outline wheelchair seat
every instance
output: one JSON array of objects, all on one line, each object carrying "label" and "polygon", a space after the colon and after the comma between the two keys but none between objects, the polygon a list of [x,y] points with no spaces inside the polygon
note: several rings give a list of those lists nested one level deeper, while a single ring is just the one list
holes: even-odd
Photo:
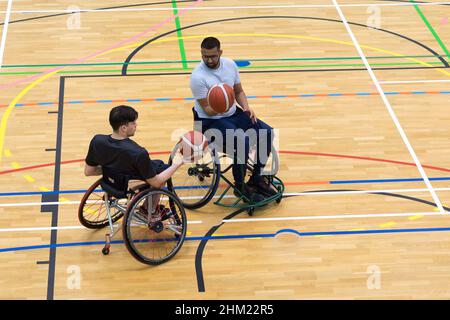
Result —
[{"label": "wheelchair seat", "polygon": [[114,172],[110,169],[106,167],[103,167],[102,170],[103,175],[100,184],[103,190],[110,196],[112,196],[118,199],[127,198],[129,193],[128,188],[128,183],[130,179],[130,176]]}]

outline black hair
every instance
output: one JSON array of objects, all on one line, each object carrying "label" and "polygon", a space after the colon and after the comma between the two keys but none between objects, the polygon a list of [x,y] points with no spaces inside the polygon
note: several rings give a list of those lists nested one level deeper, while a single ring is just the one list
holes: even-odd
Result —
[{"label": "black hair", "polygon": [[116,131],[121,127],[119,126],[125,125],[136,120],[138,117],[138,113],[136,110],[129,106],[124,105],[120,105],[111,109],[109,117],[109,121],[114,131]]},{"label": "black hair", "polygon": [[216,49],[220,50],[220,42],[217,38],[213,37],[208,37],[204,39],[201,44],[201,48],[207,49],[211,49],[218,48]]}]

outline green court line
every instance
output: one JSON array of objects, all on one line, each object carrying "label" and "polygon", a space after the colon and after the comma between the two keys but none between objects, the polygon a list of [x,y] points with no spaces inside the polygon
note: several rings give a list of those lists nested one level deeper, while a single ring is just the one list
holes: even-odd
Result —
[{"label": "green court line", "polygon": [[[239,59],[239,61],[266,62],[283,61],[317,61],[340,60],[361,60],[361,57],[357,56],[353,56],[349,57],[337,57],[293,58],[278,58],[244,59]],[[43,67],[76,66],[116,66],[114,65],[122,66],[125,62],[106,62],[102,63],[92,63],[70,64],[23,64],[7,65],[3,65],[2,68],[34,68]],[[184,63],[199,63],[201,60],[170,60],[166,61],[150,61],[132,62],[126,63],[129,65],[144,65],[167,64]],[[367,59],[393,59],[416,58],[434,58],[437,56],[431,55],[410,55],[408,56],[379,56],[367,57]],[[450,55],[440,55],[440,57],[450,57]]]},{"label": "green court line", "polygon": [[[419,7],[418,5],[414,5],[414,7],[417,12],[420,16],[428,28],[430,32],[431,32],[438,43],[445,53],[447,57],[450,55],[450,54],[447,48],[440,38],[439,36],[428,20],[425,16],[422,11]],[[410,0],[411,3],[416,3],[415,0]]]},{"label": "green court line", "polygon": [[[181,27],[179,16],[176,16],[175,21],[175,23],[177,31],[178,43],[181,56],[181,58],[183,69],[187,69],[188,67],[187,63],[186,62],[186,52],[184,46],[184,41],[182,36]],[[172,6],[174,15],[177,15],[178,13],[177,5],[175,0],[172,0]]]},{"label": "green court line", "polygon": [[[286,65],[250,66],[239,68],[242,69],[266,69],[289,68],[318,68],[341,67],[363,67],[365,64],[321,64],[319,65]],[[101,70],[94,69],[90,70],[67,70],[58,72],[58,74],[72,74],[95,73],[120,73],[121,69],[105,69]],[[133,69],[129,69],[130,72],[149,72],[172,71],[189,71],[194,69],[192,68],[186,68],[155,68]],[[417,65],[421,65],[420,63],[410,62],[406,62],[402,63],[374,63],[370,66],[396,66]],[[0,75],[30,75],[39,74],[42,73],[38,71],[32,72],[25,72],[0,72]],[[429,64],[436,65],[441,65],[441,62],[429,62]]]}]

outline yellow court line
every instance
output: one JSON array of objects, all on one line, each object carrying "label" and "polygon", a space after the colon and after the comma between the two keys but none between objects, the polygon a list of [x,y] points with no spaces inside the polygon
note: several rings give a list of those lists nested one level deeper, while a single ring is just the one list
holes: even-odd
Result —
[{"label": "yellow court line", "polygon": [[29,182],[32,183],[36,181],[34,178],[29,175],[23,175],[23,178]]},{"label": "yellow court line", "polygon": [[417,216],[412,216],[407,218],[412,221],[415,220],[420,219],[424,217],[423,215],[415,215]]},{"label": "yellow court line", "polygon": [[384,224],[379,224],[379,227],[383,228],[388,227],[390,227],[396,225],[396,222],[390,221],[392,222],[382,223]]},{"label": "yellow court line", "polygon": [[2,160],[3,150],[5,138],[6,130],[7,123],[10,115],[15,106],[26,93],[27,93],[33,88],[37,85],[53,75],[57,73],[57,71],[55,71],[43,76],[30,84],[17,95],[12,101],[7,108],[5,112],[2,117],[0,125],[0,166],[2,162]]},{"label": "yellow court line", "polygon": [[9,157],[7,158],[11,157],[11,153],[10,149],[5,149],[5,153],[4,151],[6,157]]},{"label": "yellow court line", "polygon": [[16,162],[12,162],[11,165],[14,169],[18,169],[22,167],[21,166],[20,164]]},{"label": "yellow court line", "polygon": [[44,192],[48,192],[51,191],[51,190],[45,187],[41,186],[40,188],[39,186],[39,190]]},{"label": "yellow court line", "polygon": [[[234,33],[229,34],[208,34],[208,36],[221,37],[254,37],[277,38],[284,38],[295,39],[310,40],[322,42],[326,42],[345,45],[354,47],[354,43],[350,42],[343,41],[326,38],[292,35],[276,34]],[[370,50],[379,52],[398,57],[404,57],[404,59],[409,60],[415,62],[424,66],[432,67],[434,66],[418,59],[406,57],[406,55],[387,50],[365,45],[360,45],[360,47]],[[152,44],[171,42],[181,40],[186,40],[202,38],[202,39],[207,35],[193,35],[195,36],[171,37],[163,39],[159,39],[152,42]],[[98,55],[101,56],[113,52],[138,47],[146,42],[140,42],[113,49],[111,51]],[[446,76],[450,76],[450,72],[444,71],[446,70],[435,69],[435,71],[445,74]]]},{"label": "yellow court line", "polygon": [[[22,97],[38,84],[42,82],[67,67],[63,67],[58,70],[45,75],[31,83],[15,97],[6,110],[2,117],[0,125],[0,165],[2,162],[3,151],[7,122],[12,111],[15,105],[19,102]],[[234,37],[241,36],[246,37],[250,36],[253,37],[280,38],[299,39],[310,40],[340,44],[354,47],[354,43],[331,39],[314,37],[278,34],[263,34],[241,33],[233,33],[231,34],[208,34],[208,36],[225,37]],[[195,36],[174,37],[170,38],[157,40],[151,43],[161,43],[175,41],[182,39],[184,40],[202,38],[206,35],[197,35]],[[136,47],[145,42],[140,42],[131,45],[127,45],[107,51],[98,55],[94,56],[89,60],[114,52]],[[405,57],[405,55],[386,50],[364,45],[359,46],[363,48],[388,54],[399,57]],[[414,58],[405,58],[405,59],[430,67],[430,64]],[[432,69],[449,76],[450,76],[450,73],[444,70],[438,69]]]}]

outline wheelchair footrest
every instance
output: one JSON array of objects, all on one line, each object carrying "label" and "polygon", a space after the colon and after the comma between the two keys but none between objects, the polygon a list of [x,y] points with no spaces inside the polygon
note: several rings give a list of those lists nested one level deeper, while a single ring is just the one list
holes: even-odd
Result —
[{"label": "wheelchair footrest", "polygon": [[[266,198],[264,200],[257,202],[252,201],[242,194],[242,192],[235,187],[226,177],[222,176],[220,177],[229,185],[222,193],[219,198],[214,204],[225,207],[236,209],[249,209],[249,213],[255,209],[255,208],[265,206],[275,201],[278,203],[281,201],[285,188],[283,183],[278,177],[274,176],[270,177],[269,181],[272,186],[277,190],[277,194]],[[234,196],[238,199],[231,203],[224,203],[224,198],[229,198]],[[226,196],[230,189],[233,190],[233,195]]]}]

